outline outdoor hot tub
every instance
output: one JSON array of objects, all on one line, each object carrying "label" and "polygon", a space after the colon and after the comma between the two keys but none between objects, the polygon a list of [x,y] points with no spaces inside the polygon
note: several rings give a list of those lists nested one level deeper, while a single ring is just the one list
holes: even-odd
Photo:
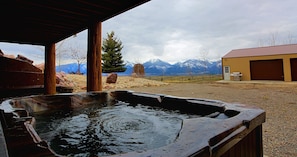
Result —
[{"label": "outdoor hot tub", "polygon": [[130,91],[114,91],[110,92],[96,92],[49,95],[40,95],[15,98],[2,101],[0,108],[1,127],[0,132],[0,156],[31,156],[95,156],[148,157],[163,156],[167,157],[212,156],[256,157],[263,156],[262,137],[262,125],[265,121],[265,111],[254,106],[239,104],[231,104],[214,100],[178,97],[159,94],[142,93]]}]

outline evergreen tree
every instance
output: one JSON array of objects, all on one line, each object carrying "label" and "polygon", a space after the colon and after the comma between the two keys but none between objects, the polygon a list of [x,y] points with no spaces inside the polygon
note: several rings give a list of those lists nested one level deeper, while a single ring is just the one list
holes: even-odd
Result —
[{"label": "evergreen tree", "polygon": [[103,51],[102,58],[102,71],[103,73],[118,72],[123,72],[126,70],[124,62],[122,59],[122,56],[121,51],[123,47],[121,41],[115,37],[113,30],[110,34],[108,32],[107,34],[107,38],[103,40],[102,51]]}]

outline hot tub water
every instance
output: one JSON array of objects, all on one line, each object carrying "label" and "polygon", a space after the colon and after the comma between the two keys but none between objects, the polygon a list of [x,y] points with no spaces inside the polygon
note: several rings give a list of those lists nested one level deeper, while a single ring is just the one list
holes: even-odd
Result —
[{"label": "hot tub water", "polygon": [[36,124],[35,128],[42,139],[47,139],[52,149],[57,153],[62,155],[81,156],[89,156],[96,155],[100,156],[124,153],[126,152],[147,150],[161,147],[173,142],[176,139],[181,128],[183,119],[189,118],[189,115],[179,113],[165,110],[160,108],[158,109],[142,105],[132,106],[127,103],[119,102],[117,104],[110,106],[106,106],[98,105],[98,107],[93,106],[78,110],[64,111],[55,111],[50,114],[36,114]]}]

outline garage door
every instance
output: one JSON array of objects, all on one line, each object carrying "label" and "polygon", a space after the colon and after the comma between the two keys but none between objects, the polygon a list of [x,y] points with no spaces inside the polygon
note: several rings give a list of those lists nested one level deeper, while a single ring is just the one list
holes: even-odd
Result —
[{"label": "garage door", "polygon": [[297,81],[297,58],[292,58],[294,59],[290,59],[291,67],[291,71],[292,81]]},{"label": "garage door", "polygon": [[281,59],[278,59],[274,60],[262,60],[250,61],[251,80],[284,80],[283,65],[283,60]]}]

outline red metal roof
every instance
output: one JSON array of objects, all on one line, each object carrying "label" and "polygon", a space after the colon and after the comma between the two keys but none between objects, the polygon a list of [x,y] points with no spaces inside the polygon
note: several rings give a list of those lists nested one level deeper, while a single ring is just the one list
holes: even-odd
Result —
[{"label": "red metal roof", "polygon": [[297,54],[297,44],[292,44],[288,45],[281,45],[265,47],[250,48],[242,49],[236,49],[231,51],[221,58],[230,58],[245,57],[260,56],[275,55],[292,54]]}]

